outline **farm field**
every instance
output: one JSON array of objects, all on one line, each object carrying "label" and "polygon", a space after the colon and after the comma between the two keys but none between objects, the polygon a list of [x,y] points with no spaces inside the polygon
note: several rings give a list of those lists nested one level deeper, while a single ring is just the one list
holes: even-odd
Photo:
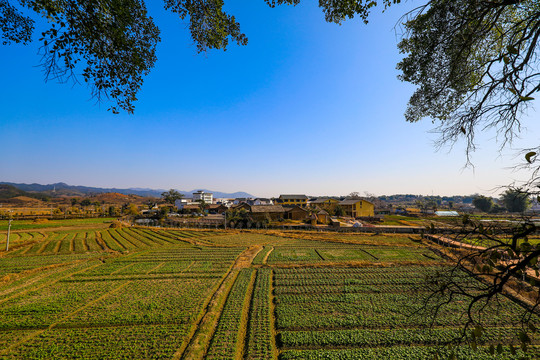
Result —
[{"label": "farm field", "polygon": [[[84,228],[64,226],[57,229],[17,232],[11,240],[12,250],[0,253],[0,359],[368,359],[433,359],[436,353],[446,359],[451,351],[441,345],[459,334],[465,303],[460,299],[445,307],[430,328],[431,319],[421,315],[412,316],[426,294],[425,275],[443,269],[449,264],[419,238],[396,235],[375,235],[286,232],[253,232],[140,228]],[[465,345],[454,349],[458,359],[502,359],[537,358],[540,354],[540,337],[534,337],[528,353],[490,355],[489,345],[518,343],[516,336],[521,307],[505,297],[496,309],[488,309],[485,325],[489,325],[478,352]],[[0,243],[2,250],[6,235],[2,233]],[[477,281],[464,275],[463,282]]]},{"label": "farm field", "polygon": [[[104,224],[110,225],[110,223],[116,218],[103,218],[98,218],[71,219],[59,220],[36,221],[30,220],[13,220],[11,228],[13,230],[19,230],[40,229],[44,228],[67,227],[78,227],[80,228],[100,226]],[[0,220],[0,231],[7,231],[8,225],[8,220]]]}]

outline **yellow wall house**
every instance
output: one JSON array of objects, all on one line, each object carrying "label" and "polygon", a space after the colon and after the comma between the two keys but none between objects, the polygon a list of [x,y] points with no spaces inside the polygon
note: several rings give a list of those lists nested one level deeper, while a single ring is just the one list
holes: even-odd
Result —
[{"label": "yellow wall house", "polygon": [[280,200],[280,204],[284,206],[292,206],[296,205],[305,208],[307,204],[308,197],[305,195],[280,195],[279,200]]},{"label": "yellow wall house", "polygon": [[310,203],[309,204],[326,210],[333,211],[338,204],[339,202],[338,200],[331,198],[319,198],[316,200],[310,201]]},{"label": "yellow wall house", "polygon": [[359,217],[374,217],[374,204],[366,200],[353,199],[351,200],[344,200],[338,203],[343,208],[345,216],[349,216],[354,218]]}]

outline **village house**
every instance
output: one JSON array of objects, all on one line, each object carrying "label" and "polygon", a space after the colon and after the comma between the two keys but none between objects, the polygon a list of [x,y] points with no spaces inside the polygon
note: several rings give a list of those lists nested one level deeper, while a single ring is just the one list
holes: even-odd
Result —
[{"label": "village house", "polygon": [[235,198],[233,202],[233,206],[239,205],[243,203],[247,203],[247,204],[252,205],[248,203],[253,200],[255,199],[251,198]]},{"label": "village house", "polygon": [[331,222],[331,218],[329,214],[326,210],[321,209],[316,213],[318,223],[325,224],[327,224]]},{"label": "village house", "polygon": [[274,205],[274,203],[271,199],[265,198],[258,198],[253,200],[253,204],[250,205]]},{"label": "village house", "polygon": [[283,219],[285,216],[285,209],[280,205],[248,205],[253,220],[263,220],[267,219],[276,220]]},{"label": "village house", "polygon": [[177,199],[174,204],[177,209],[181,210],[185,207],[184,206],[192,203],[192,199],[186,198],[180,198],[182,199]]},{"label": "village house", "polygon": [[339,205],[343,208],[344,215],[355,218],[358,217],[374,217],[374,204],[366,200],[358,199],[350,199],[348,200],[339,201]]},{"label": "village house", "polygon": [[294,206],[294,207],[287,209],[285,215],[285,219],[296,220],[304,220],[308,218],[309,216],[309,211],[299,206]]},{"label": "village house", "polygon": [[206,206],[206,210],[211,214],[221,214],[228,210],[228,207],[222,204],[211,204]]},{"label": "village house", "polygon": [[314,200],[310,200],[308,203],[308,206],[313,206],[333,212],[335,208],[339,203],[339,200],[332,198],[325,197],[321,197]]},{"label": "village house", "polygon": [[234,205],[238,205],[244,203],[248,204],[249,205],[274,205],[274,203],[271,199],[263,198],[255,198],[257,199],[249,198],[236,198],[233,203]]},{"label": "village house", "polygon": [[279,204],[285,206],[289,206],[289,207],[297,205],[297,206],[304,207],[304,209],[307,205],[308,197],[305,195],[280,195],[278,199],[277,199]]}]

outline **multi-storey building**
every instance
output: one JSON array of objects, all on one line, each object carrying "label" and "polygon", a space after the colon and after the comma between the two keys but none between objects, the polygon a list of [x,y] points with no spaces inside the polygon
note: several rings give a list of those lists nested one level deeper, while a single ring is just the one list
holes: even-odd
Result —
[{"label": "multi-storey building", "polygon": [[306,207],[307,205],[308,197],[305,195],[280,195],[279,199],[279,203],[284,206],[292,206],[296,205],[302,207]]},{"label": "multi-storey building", "polygon": [[193,200],[194,202],[198,202],[203,201],[208,204],[212,204],[213,202],[213,193],[210,193],[200,190],[194,193],[193,194]]}]

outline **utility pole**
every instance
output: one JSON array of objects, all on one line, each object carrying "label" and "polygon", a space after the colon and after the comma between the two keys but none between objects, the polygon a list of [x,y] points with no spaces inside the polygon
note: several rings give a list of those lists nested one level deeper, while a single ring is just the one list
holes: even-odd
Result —
[{"label": "utility pole", "polygon": [[226,211],[224,211],[224,229],[226,230],[227,229],[226,216]]},{"label": "utility pole", "polygon": [[9,245],[10,231],[12,219],[10,218],[8,221],[8,229],[7,236],[6,249],[6,253],[9,249]]}]

